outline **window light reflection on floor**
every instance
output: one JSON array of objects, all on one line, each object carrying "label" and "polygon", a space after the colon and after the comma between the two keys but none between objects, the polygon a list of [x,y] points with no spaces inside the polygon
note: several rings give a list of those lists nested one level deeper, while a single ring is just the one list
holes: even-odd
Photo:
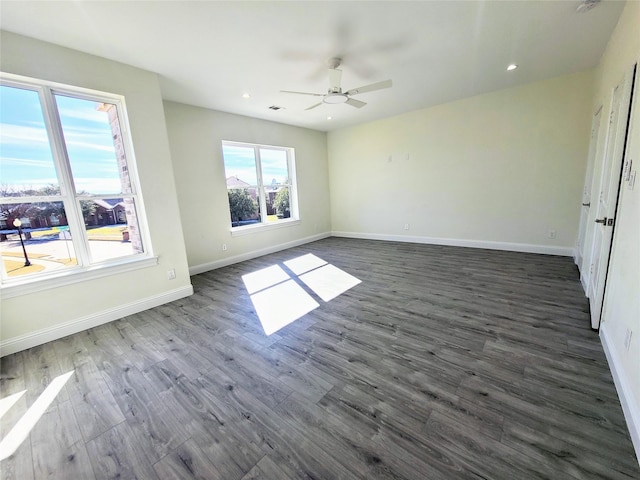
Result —
[{"label": "window light reflection on floor", "polygon": [[290,279],[289,275],[278,265],[275,265],[247,274],[242,277],[249,295],[259,291]]},{"label": "window light reflection on floor", "polygon": [[[279,265],[274,265],[245,275],[242,278],[266,335],[270,335],[320,306],[320,304]],[[328,302],[361,282],[362,281],[312,254],[307,254],[282,263],[312,292],[324,301]]]},{"label": "window light reflection on floor", "polygon": [[285,282],[259,292],[251,296],[251,299],[267,336],[277,331],[318,307],[319,305],[315,300],[296,283],[292,279]]},{"label": "window light reflection on floor", "polygon": [[361,282],[359,279],[330,264],[328,264],[317,269],[311,271],[300,276],[299,278],[324,301],[328,302]]},{"label": "window light reflection on floor", "polygon": [[4,398],[0,399],[0,418],[2,418],[20,398],[27,391],[23,389],[23,391],[10,395]]},{"label": "window light reflection on floor", "polygon": [[322,266],[327,265],[327,262],[314,255],[310,253],[284,262],[285,266],[291,270],[294,274],[299,275]]},{"label": "window light reflection on floor", "polygon": [[[14,454],[20,445],[22,444],[38,421],[47,410],[55,398],[71,376],[75,373],[71,371],[54,378],[51,382],[37,399],[0,442],[0,460],[3,460]],[[15,394],[18,398],[13,398],[7,402],[7,411],[24,392],[20,392],[20,394]]]}]

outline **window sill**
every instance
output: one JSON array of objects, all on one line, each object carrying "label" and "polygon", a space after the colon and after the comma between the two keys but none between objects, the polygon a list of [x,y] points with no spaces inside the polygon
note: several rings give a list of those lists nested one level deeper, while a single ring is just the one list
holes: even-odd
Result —
[{"label": "window sill", "polygon": [[289,227],[295,226],[300,224],[300,219],[291,219],[289,220],[283,220],[269,224],[259,224],[240,227],[235,227],[230,230],[231,236],[240,236],[244,235],[257,233]]},{"label": "window sill", "polygon": [[121,261],[116,264],[112,263],[107,266],[103,265],[93,266],[80,269],[78,268],[63,272],[57,275],[51,277],[12,282],[8,284],[4,284],[0,289],[0,298],[3,299],[26,295],[46,290],[104,277],[153,266],[158,264],[158,257],[152,256],[139,259],[130,259]]}]

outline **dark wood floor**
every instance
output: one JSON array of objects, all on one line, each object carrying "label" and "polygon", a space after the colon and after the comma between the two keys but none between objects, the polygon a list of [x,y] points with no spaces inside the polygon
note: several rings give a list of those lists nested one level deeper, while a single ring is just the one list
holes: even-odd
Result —
[{"label": "dark wood floor", "polygon": [[[331,238],[193,277],[194,296],[1,359],[2,397],[27,389],[26,393],[2,420],[3,436],[53,379],[66,371],[75,373],[15,454],[1,464],[3,478],[122,479],[398,479],[619,479],[640,478],[640,474],[608,367],[597,334],[589,329],[588,306],[579,284],[577,271],[570,258],[459,248]],[[327,303],[316,297],[320,307],[278,332],[266,338],[240,276],[307,253],[313,253],[363,282]]]}]

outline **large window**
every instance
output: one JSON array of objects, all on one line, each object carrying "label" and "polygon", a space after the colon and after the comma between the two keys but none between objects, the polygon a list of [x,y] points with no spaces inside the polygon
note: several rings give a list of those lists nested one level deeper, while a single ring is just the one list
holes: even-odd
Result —
[{"label": "large window", "polygon": [[126,120],[123,99],[119,96],[54,85],[2,75],[0,79],[0,246],[2,257],[2,285],[8,285],[59,276],[68,272],[80,272],[123,263],[149,256],[149,245],[145,240],[131,147],[126,132]]},{"label": "large window", "polygon": [[294,162],[294,151],[290,148],[227,142],[222,143],[231,225],[234,230],[248,230],[244,227],[283,223],[298,219],[295,185]]}]

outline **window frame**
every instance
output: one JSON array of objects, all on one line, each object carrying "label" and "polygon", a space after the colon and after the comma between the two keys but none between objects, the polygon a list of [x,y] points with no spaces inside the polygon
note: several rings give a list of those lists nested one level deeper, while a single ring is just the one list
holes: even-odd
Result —
[{"label": "window frame", "polygon": [[[41,272],[10,278],[5,271],[4,264],[0,266],[0,290],[3,299],[69,284],[158,264],[158,258],[154,256],[147,221],[130,130],[125,98],[121,95],[7,73],[0,71],[0,85],[35,92],[39,99],[56,177],[60,190],[60,195],[5,197],[0,197],[0,204],[62,202],[68,226],[74,234],[72,238],[77,265],[49,272]],[[131,190],[127,192],[83,195],[77,192],[55,95],[60,95],[78,99],[109,104],[116,108],[121,138]],[[131,198],[135,207],[137,224],[143,248],[143,252],[102,260],[93,261],[80,201],[110,199]]]},{"label": "window frame", "polygon": [[[261,144],[235,141],[221,140],[221,152],[225,177],[225,188],[227,192],[234,189],[226,186],[226,180],[228,176],[226,169],[224,147],[227,146],[249,148],[253,149],[255,162],[259,212],[261,213],[259,222],[249,225],[233,226],[229,204],[227,199],[227,212],[229,217],[230,232],[232,236],[237,236],[276,229],[293,226],[300,224],[295,163],[295,149],[291,147]],[[289,189],[289,199],[290,217],[271,222],[267,221],[266,208],[266,199],[267,195],[263,177],[260,149],[282,151],[286,153],[288,174],[288,182],[280,185]]]}]

